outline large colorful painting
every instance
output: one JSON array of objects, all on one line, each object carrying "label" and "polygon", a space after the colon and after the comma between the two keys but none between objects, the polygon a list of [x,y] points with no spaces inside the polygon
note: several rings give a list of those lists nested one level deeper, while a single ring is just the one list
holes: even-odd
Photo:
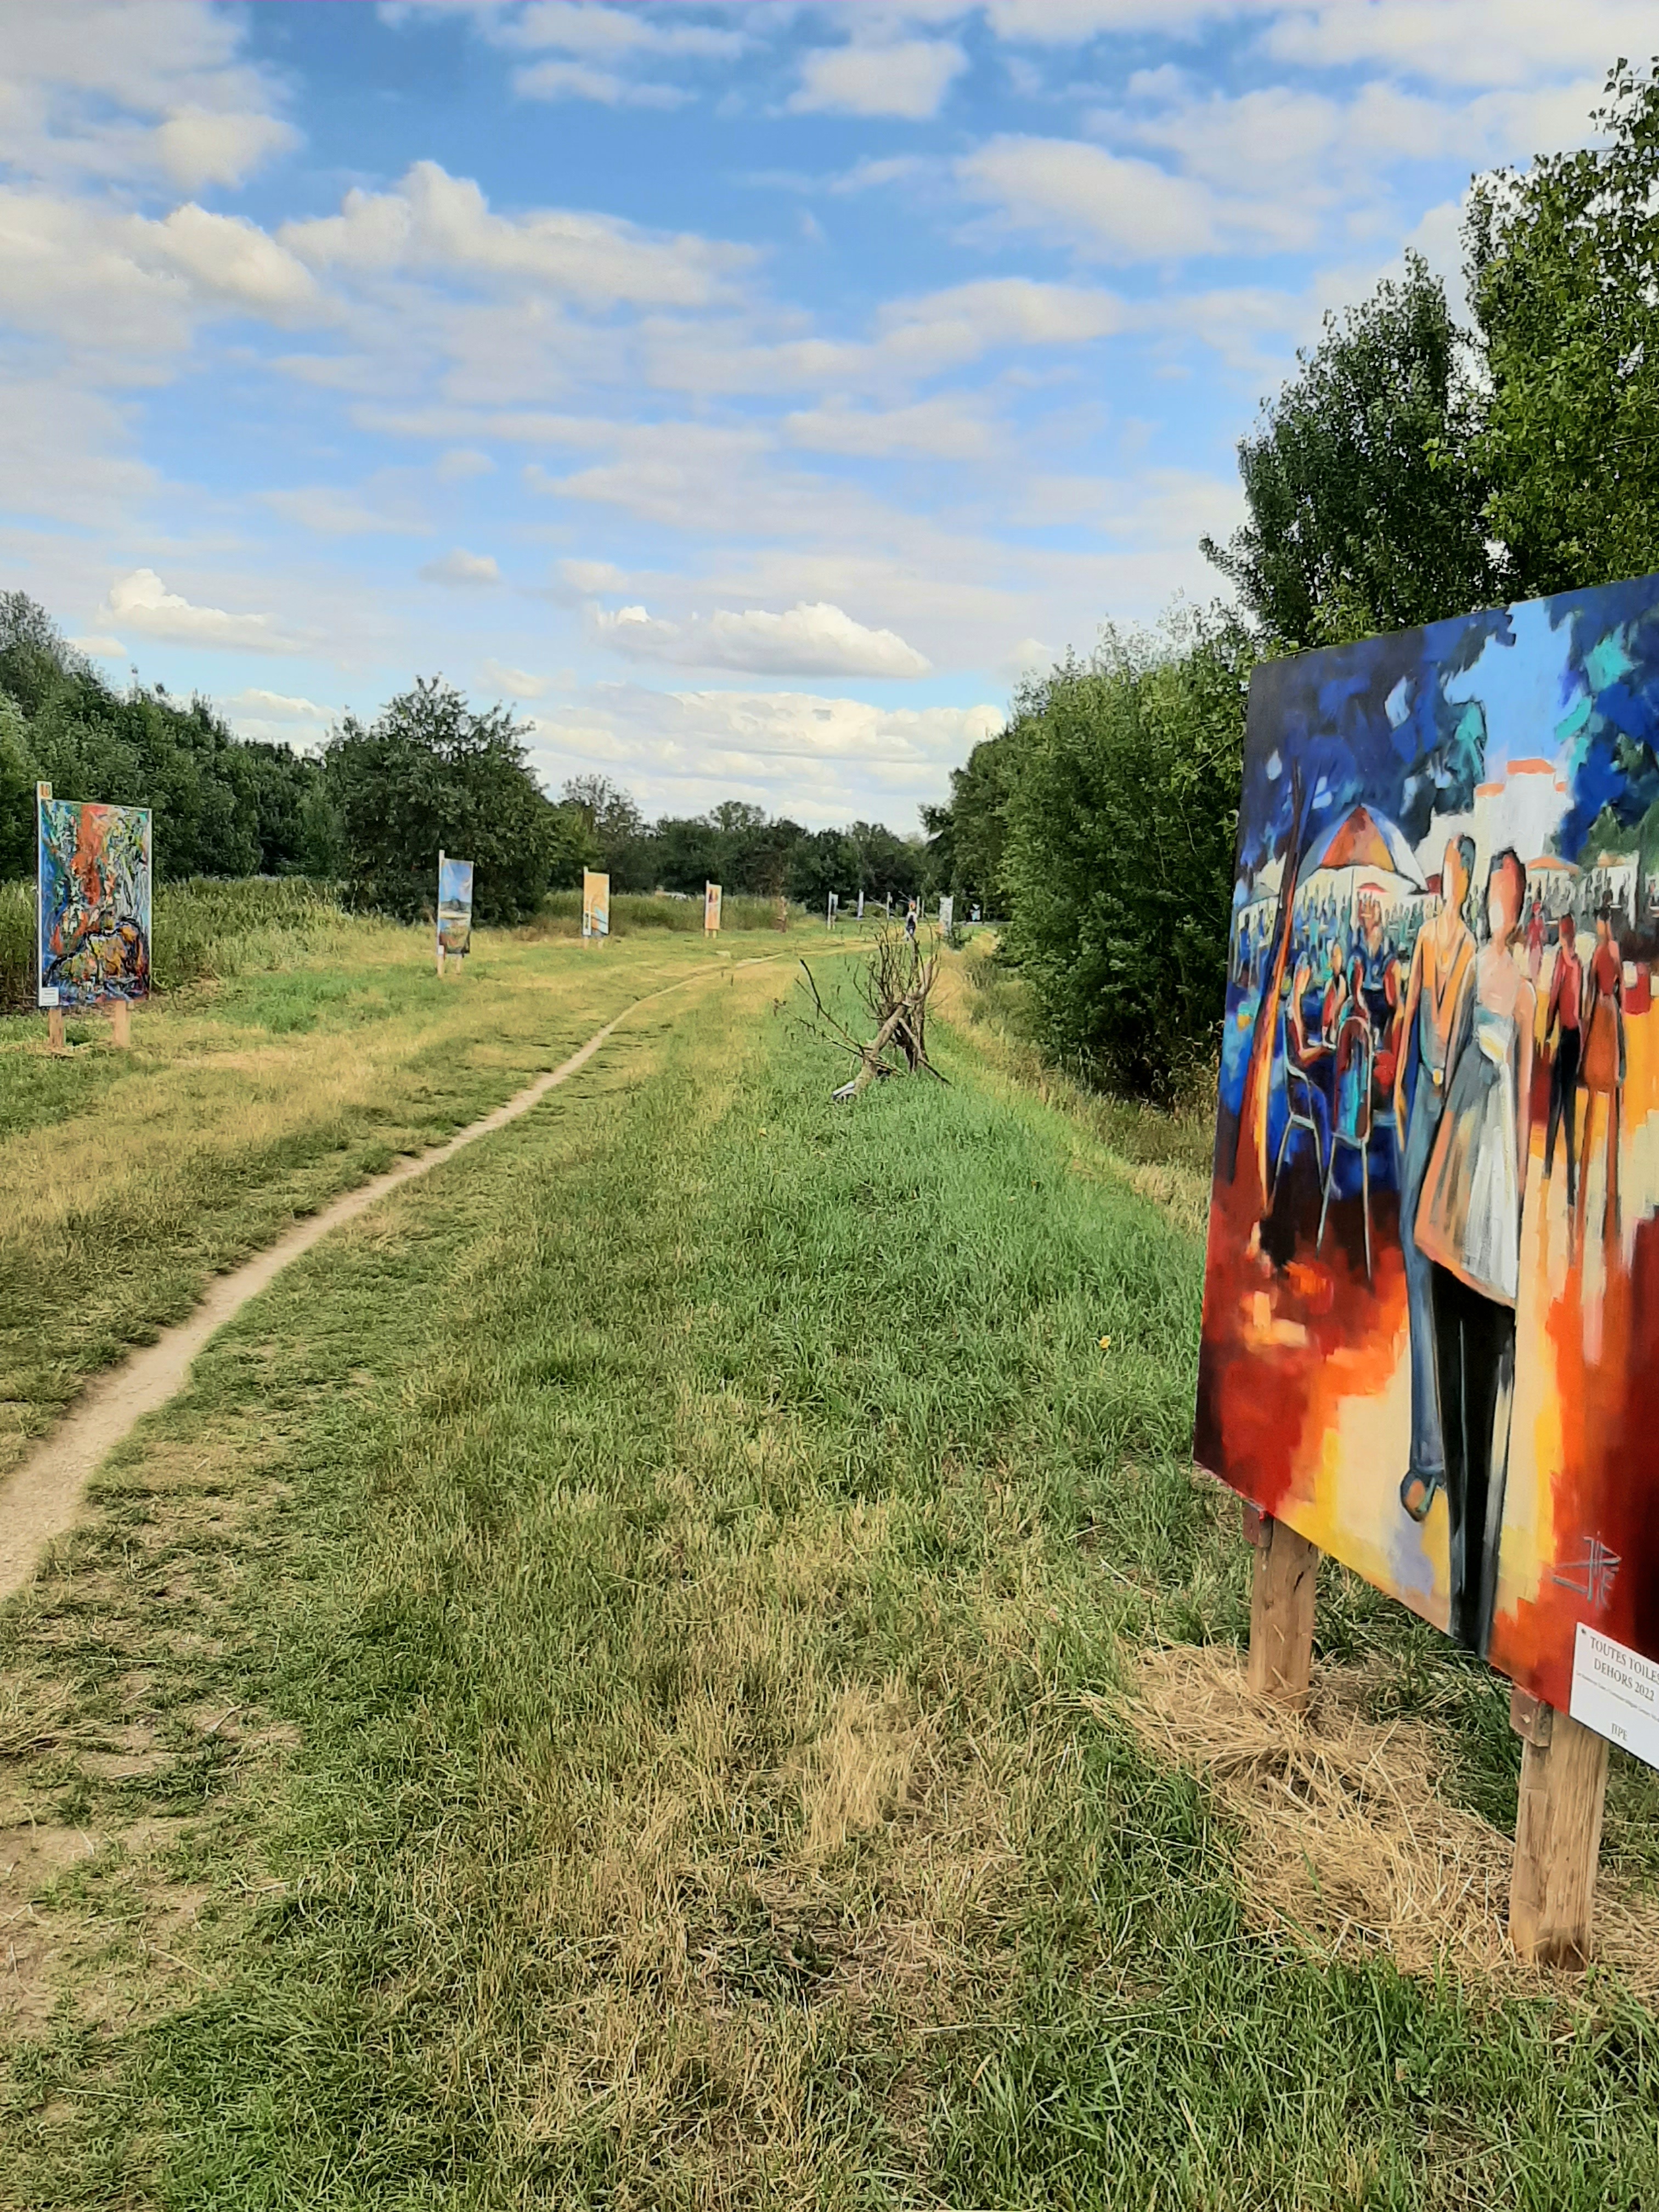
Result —
[{"label": "large colorful painting", "polygon": [[1650,1393],[1659,1359],[1659,1031],[1650,994],[1659,945],[1659,577],[1514,606],[1260,666],[1250,686],[1204,1315],[1195,1455],[1246,1496],[1561,1709],[1571,1708],[1579,1626],[1659,1661],[1659,1426]]},{"label": "large colorful painting", "polygon": [[37,791],[38,861],[38,1004],[66,1010],[145,1000],[149,993],[152,921],[151,816],[149,809],[57,799],[44,783]]},{"label": "large colorful painting", "polygon": [[610,882],[608,873],[583,870],[581,933],[585,939],[609,937],[609,918]]},{"label": "large colorful painting", "polygon": [[439,891],[437,912],[437,943],[447,956],[465,957],[471,950],[474,863],[450,857],[441,851],[439,857]]}]

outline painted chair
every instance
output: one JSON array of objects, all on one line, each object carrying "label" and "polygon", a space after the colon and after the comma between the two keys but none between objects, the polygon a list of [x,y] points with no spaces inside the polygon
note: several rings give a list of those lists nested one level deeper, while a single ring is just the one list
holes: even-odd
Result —
[{"label": "painted chair", "polygon": [[1316,1171],[1324,1181],[1323,1132],[1317,1110],[1323,1103],[1322,1095],[1310,1070],[1299,1059],[1287,1004],[1279,1012],[1280,1048],[1285,1071],[1286,1120],[1273,1170],[1273,1184],[1276,1185],[1293,1132],[1304,1129],[1311,1134],[1315,1144]]},{"label": "painted chair", "polygon": [[1375,1039],[1369,1018],[1363,1011],[1351,1014],[1340,1032],[1335,1058],[1331,1152],[1324,1178],[1324,1190],[1316,1250],[1322,1249],[1339,1156],[1344,1149],[1358,1152],[1361,1165],[1361,1197],[1367,1279],[1372,1280],[1372,1260],[1369,1203],[1369,1155],[1375,1128],[1372,1084]]}]

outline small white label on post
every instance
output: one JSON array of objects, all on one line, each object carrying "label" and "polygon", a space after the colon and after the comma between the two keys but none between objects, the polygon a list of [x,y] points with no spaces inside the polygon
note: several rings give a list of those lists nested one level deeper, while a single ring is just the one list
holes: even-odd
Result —
[{"label": "small white label on post", "polygon": [[1577,1628],[1569,1711],[1571,1717],[1659,1768],[1659,1665],[1581,1622]]},{"label": "small white label on post", "polygon": [[59,1004],[59,986],[44,986],[38,990],[38,1006],[43,1009],[56,1009]]}]

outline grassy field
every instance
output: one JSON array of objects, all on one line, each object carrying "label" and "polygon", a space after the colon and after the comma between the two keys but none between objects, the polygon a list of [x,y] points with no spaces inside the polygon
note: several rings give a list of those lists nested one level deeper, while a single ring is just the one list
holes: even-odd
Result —
[{"label": "grassy field", "polygon": [[196,901],[190,927],[228,974],[222,981],[160,996],[134,1015],[132,1051],[114,1052],[103,1019],[70,1020],[70,1055],[50,1057],[41,1015],[0,1023],[0,1478],[94,1370],[191,1309],[206,1278],[270,1241],[291,1219],[498,1104],[639,994],[708,967],[772,950],[775,940],[747,936],[715,950],[690,937],[643,938],[628,947],[535,941],[525,933],[481,933],[460,975],[437,981],[428,934],[299,902],[249,925],[245,912],[221,916]]},{"label": "grassy field", "polygon": [[[1405,1975],[1373,1945],[1263,1923],[1217,1796],[1146,1748],[1127,1695],[1139,1652],[1243,1634],[1246,1567],[1235,1520],[1188,1462],[1200,1265],[1189,1199],[1197,1137],[1024,1081],[1007,1008],[958,972],[936,1047],[949,1086],[896,1082],[833,1109],[837,1066],[778,1003],[780,970],[737,971],[643,1012],[548,1103],[317,1248],[217,1339],[182,1397],[110,1463],[92,1522],[0,1618],[0,1848],[26,1864],[11,1936],[13,2037],[0,2093],[0,2205],[200,2208],[963,2208],[1642,2207],[1659,2201],[1659,2034],[1615,1974],[1578,1984]],[[1443,1753],[1447,1785],[1501,1826],[1513,1818],[1516,1754],[1498,1687],[1397,1608],[1334,1575],[1322,1590],[1320,1648],[1394,1726]],[[424,1076],[501,1095],[560,1036],[594,1025],[590,994],[644,982],[657,947],[602,969],[556,945],[487,951],[465,987],[483,1012],[434,1012]],[[1605,1858],[1629,1882],[1656,1875],[1653,1791],[1619,1763]],[[377,1068],[418,1124],[415,1057]]]}]

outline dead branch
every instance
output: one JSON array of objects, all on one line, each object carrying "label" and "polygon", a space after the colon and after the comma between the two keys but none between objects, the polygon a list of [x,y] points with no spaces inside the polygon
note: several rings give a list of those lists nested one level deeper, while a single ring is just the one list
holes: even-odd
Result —
[{"label": "dead branch", "polygon": [[945,1082],[927,1054],[926,1042],[926,1006],[938,972],[938,952],[925,957],[915,941],[896,932],[883,932],[859,978],[860,994],[877,1028],[872,1039],[862,1041],[826,1007],[807,962],[801,961],[816,1012],[817,1032],[841,1049],[852,1053],[859,1062],[853,1077],[831,1094],[836,1100],[851,1100],[878,1078],[925,1071]]}]

